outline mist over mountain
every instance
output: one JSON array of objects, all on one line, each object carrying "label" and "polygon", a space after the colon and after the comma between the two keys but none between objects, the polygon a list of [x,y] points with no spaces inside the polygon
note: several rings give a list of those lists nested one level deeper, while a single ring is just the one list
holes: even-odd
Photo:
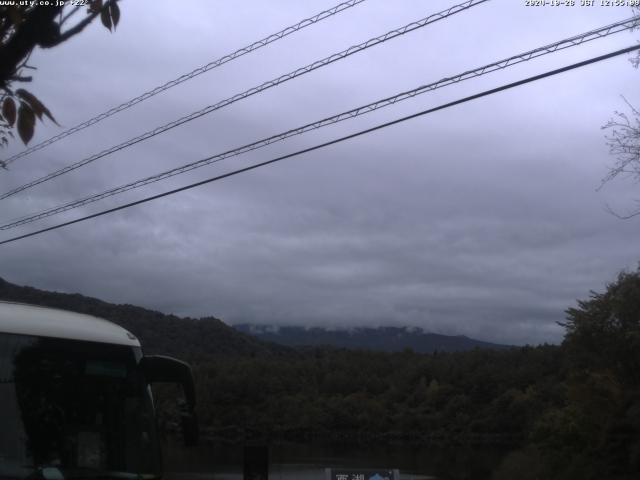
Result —
[{"label": "mist over mountain", "polygon": [[393,352],[410,349],[417,353],[450,352],[466,351],[478,348],[502,349],[508,346],[471,339],[465,336],[451,336],[429,333],[414,327],[395,327],[336,329],[317,327],[309,328],[298,326],[269,326],[249,324],[241,324],[231,327],[215,317],[195,318],[183,318],[131,305],[118,305],[82,295],[48,291],[26,286],[15,285],[0,278],[0,300],[14,301],[64,309],[97,316],[117,323],[139,337],[147,353],[162,353],[188,358],[206,357],[224,355],[285,355],[294,353],[285,347],[313,346]]},{"label": "mist over mountain", "polygon": [[319,327],[310,328],[298,326],[277,326],[246,324],[238,324],[233,327],[240,332],[251,335],[260,340],[292,347],[307,346],[326,346],[338,348],[370,350],[390,352],[396,352],[410,349],[417,353],[450,352],[468,351],[477,348],[504,349],[510,346],[481,341],[464,336],[453,336],[430,333],[415,327],[361,327],[345,329],[330,329]]}]

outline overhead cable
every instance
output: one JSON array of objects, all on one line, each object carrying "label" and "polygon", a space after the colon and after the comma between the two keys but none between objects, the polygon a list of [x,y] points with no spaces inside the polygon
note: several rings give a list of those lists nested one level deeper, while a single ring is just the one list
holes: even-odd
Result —
[{"label": "overhead cable", "polygon": [[193,162],[86,197],[33,214],[16,219],[0,226],[0,230],[6,230],[30,223],[60,213],[73,209],[153,183],[232,157],[237,156],[298,135],[371,112],[437,89],[499,70],[545,55],[625,30],[632,29],[640,23],[640,15],[626,20],[621,21],[522,53],[452,76],[446,77],[435,82],[343,112],[339,114],[256,141],[246,145]]},{"label": "overhead cable", "polygon": [[547,72],[514,82],[473,95],[388,122],[348,135],[285,155],[197,182],[188,185],[99,212],[22,235],[0,241],[0,245],[6,244],[98,217],[145,203],[239,174],[320,149],[382,129],[397,124],[435,112],[526,84],[541,80],[545,78],[572,70],[634,51],[640,50],[640,44],[626,48]]},{"label": "overhead cable", "polygon": [[312,63],[233,96],[145,133],[79,161],[62,168],[40,178],[13,189],[1,195],[0,199],[4,199],[23,191],[67,173],[116,152],[148,139],[246,98],[323,67],[362,51],[456,14],[488,1],[490,0],[469,0],[381,35]]},{"label": "overhead cable", "polygon": [[177,78],[167,82],[83,122],[60,133],[4,160],[4,164],[7,165],[17,160],[82,130],[150,98],[162,92],[227,63],[249,53],[257,50],[274,42],[343,11],[355,6],[366,0],[349,0],[301,21],[231,53],[223,56],[211,62]]}]

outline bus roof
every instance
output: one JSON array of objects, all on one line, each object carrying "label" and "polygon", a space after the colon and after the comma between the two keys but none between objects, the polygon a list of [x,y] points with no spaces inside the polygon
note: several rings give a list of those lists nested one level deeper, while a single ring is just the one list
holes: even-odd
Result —
[{"label": "bus roof", "polygon": [[125,329],[104,319],[88,315],[58,309],[4,301],[0,301],[0,332],[37,336],[50,337],[115,344],[140,347],[140,343],[136,337]]}]

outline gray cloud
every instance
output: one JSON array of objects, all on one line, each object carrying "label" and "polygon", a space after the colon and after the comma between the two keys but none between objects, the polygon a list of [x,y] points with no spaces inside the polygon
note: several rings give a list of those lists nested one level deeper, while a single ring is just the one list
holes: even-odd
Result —
[{"label": "gray cloud", "polygon": [[[519,344],[561,341],[564,310],[637,262],[638,221],[621,222],[604,211],[606,203],[624,207],[638,196],[637,186],[620,182],[595,192],[610,160],[600,127],[621,104],[620,93],[638,103],[637,73],[622,57],[608,62],[444,111],[266,168],[95,220],[1,247],[0,275],[11,281],[193,316],[216,315],[229,322],[325,325],[412,325],[435,331]],[[584,8],[532,9],[515,2],[495,1],[229,107],[3,202],[2,219],[6,220],[64,202],[264,137],[430,81],[629,16],[629,9]],[[331,2],[253,2],[242,8],[194,1],[177,16],[175,4],[135,2],[123,6],[122,24],[113,36],[97,25],[62,47],[33,55],[39,68],[33,88],[66,127],[297,20],[331,6]],[[371,0],[353,10],[203,76],[20,161],[0,177],[3,191],[309,62],[447,6],[445,1],[393,3]],[[292,151],[475,92],[630,44],[635,37],[626,33],[444,90],[232,160],[5,234],[2,238],[132,200]],[[50,125],[38,128],[38,141],[61,131]]]}]

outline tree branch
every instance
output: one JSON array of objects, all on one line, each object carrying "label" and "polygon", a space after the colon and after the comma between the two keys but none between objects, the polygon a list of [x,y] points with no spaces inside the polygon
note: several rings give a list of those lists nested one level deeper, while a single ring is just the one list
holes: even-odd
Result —
[{"label": "tree branch", "polygon": [[81,32],[85,28],[99,15],[104,11],[108,9],[112,2],[115,2],[115,0],[109,0],[103,4],[102,8],[93,12],[88,16],[73,27],[63,33],[62,32],[58,38],[58,41],[50,46],[54,46],[67,40],[73,36]]},{"label": "tree branch", "polygon": [[56,24],[54,20],[56,16],[61,10],[63,6],[37,6],[30,13],[16,31],[6,43],[0,47],[0,83],[6,83],[9,78],[16,73],[16,68],[20,63],[33,49],[37,45],[41,43],[45,36],[52,34],[51,26]]},{"label": "tree branch", "polygon": [[32,80],[32,76],[26,76],[14,75],[9,78],[9,81],[31,82]]},{"label": "tree branch", "polygon": [[609,204],[606,204],[605,208],[607,212],[619,219],[623,220],[627,220],[637,216],[640,216],[640,209],[631,212],[631,213],[624,215],[622,215],[616,212],[611,208]]},{"label": "tree branch", "polygon": [[82,7],[78,5],[79,6],[74,7],[71,11],[62,17],[59,23],[60,27],[61,26],[72,16]]}]

